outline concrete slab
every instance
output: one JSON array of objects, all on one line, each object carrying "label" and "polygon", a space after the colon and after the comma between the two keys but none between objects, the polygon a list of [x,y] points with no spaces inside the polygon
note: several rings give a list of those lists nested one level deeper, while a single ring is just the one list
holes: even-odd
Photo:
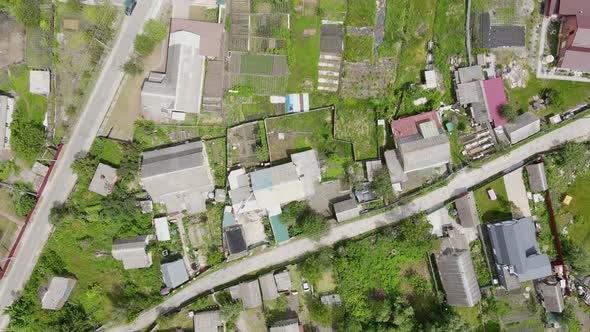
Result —
[{"label": "concrete slab", "polygon": [[426,217],[428,221],[432,226],[431,234],[438,236],[436,237],[440,237],[444,234],[442,230],[444,225],[453,224],[453,219],[449,216],[448,211],[446,207],[443,207],[431,213]]},{"label": "concrete slab", "polygon": [[514,203],[516,210],[513,206],[513,213],[514,217],[518,217],[531,216],[531,212],[528,199],[526,193],[526,189],[523,178],[522,173],[524,168],[518,168],[518,169],[504,176],[504,181],[507,193],[508,200]]}]

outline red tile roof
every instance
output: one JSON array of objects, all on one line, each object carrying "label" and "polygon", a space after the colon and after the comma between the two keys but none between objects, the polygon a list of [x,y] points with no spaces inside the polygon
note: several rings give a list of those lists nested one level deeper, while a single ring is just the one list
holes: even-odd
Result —
[{"label": "red tile roof", "polygon": [[500,78],[496,78],[494,79],[483,81],[483,85],[486,98],[487,106],[489,111],[495,127],[501,126],[507,123],[507,120],[502,117],[500,111],[500,106],[507,104],[507,99],[502,79]]},{"label": "red tile roof", "polygon": [[577,15],[579,14],[590,15],[590,1],[586,0],[561,0],[559,8],[559,14],[564,15]]},{"label": "red tile roof", "polygon": [[393,121],[391,125],[392,130],[394,138],[398,139],[414,135],[419,134],[419,124],[430,121],[434,121],[438,129],[442,127],[441,122],[438,115],[436,111],[431,111],[429,112],[421,113],[416,115],[403,118]]}]

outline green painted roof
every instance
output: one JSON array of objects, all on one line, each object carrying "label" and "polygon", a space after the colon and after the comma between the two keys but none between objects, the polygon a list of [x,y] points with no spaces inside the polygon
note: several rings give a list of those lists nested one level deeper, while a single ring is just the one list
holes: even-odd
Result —
[{"label": "green painted roof", "polygon": [[288,232],[288,230],[285,224],[283,224],[280,218],[280,215],[272,215],[274,216],[270,216],[270,220],[271,226],[275,240],[277,243],[281,243],[286,241],[290,239]]}]

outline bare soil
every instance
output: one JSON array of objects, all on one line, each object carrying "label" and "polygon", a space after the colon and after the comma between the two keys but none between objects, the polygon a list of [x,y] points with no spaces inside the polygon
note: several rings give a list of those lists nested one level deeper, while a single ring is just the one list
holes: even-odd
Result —
[{"label": "bare soil", "polygon": [[12,17],[6,13],[0,12],[0,68],[3,68],[13,64],[23,62],[25,57],[25,29]]}]

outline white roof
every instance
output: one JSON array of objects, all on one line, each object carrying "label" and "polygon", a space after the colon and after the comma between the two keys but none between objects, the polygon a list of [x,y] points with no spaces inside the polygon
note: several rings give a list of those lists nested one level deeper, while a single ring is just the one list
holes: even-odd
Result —
[{"label": "white roof", "polygon": [[427,70],[429,71],[425,71],[425,78],[426,84],[425,84],[427,89],[432,89],[437,87],[436,76],[436,74],[434,70]]},{"label": "white roof", "polygon": [[74,279],[59,277],[52,277],[49,281],[48,285],[42,290],[41,297],[42,309],[57,310],[61,309],[67,300],[74,287],[77,281]]},{"label": "white roof", "polygon": [[31,70],[29,74],[29,87],[30,93],[36,94],[47,95],[50,93],[50,71]]},{"label": "white roof", "polygon": [[156,234],[157,240],[161,242],[171,240],[170,235],[168,221],[166,217],[162,217],[158,218],[154,218],[154,225],[156,230]]},{"label": "white roof", "polygon": [[105,164],[99,163],[89,186],[89,190],[103,196],[107,196],[112,193],[114,187],[117,180],[117,170],[110,166]]}]

